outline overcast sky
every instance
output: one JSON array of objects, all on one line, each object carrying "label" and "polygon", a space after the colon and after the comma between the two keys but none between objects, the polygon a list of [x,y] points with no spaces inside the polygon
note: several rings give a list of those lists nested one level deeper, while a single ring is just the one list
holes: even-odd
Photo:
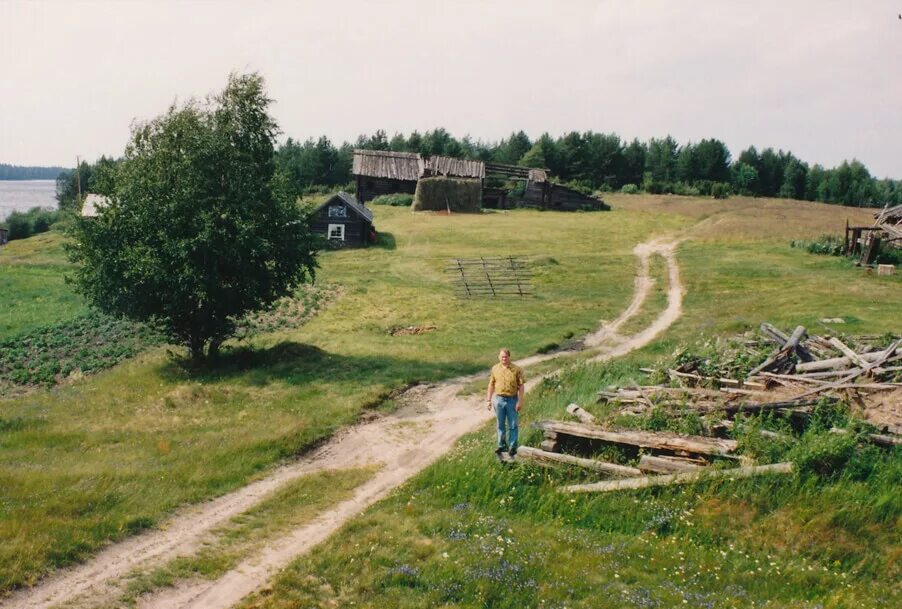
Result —
[{"label": "overcast sky", "polygon": [[734,156],[749,145],[790,150],[804,160],[830,167],[857,157],[878,177],[902,177],[902,0],[697,0],[417,1],[237,2],[214,1],[30,2],[0,0],[0,163],[73,166],[77,155],[92,162],[102,154],[120,156],[128,139],[130,123],[162,114],[171,103],[223,89],[230,71],[259,71],[266,78],[274,115],[286,136],[301,139],[325,134],[337,143],[382,128],[390,134],[443,126],[455,135],[495,141],[521,128],[534,138],[546,131],[556,136],[571,130],[613,132],[625,139],[673,136],[681,143],[714,137],[726,142]]}]

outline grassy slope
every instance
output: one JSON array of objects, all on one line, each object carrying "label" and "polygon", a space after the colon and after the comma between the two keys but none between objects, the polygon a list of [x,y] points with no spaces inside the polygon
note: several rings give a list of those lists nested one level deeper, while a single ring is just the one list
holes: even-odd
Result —
[{"label": "grassy slope", "polygon": [[63,275],[68,267],[62,247],[63,239],[61,233],[49,232],[28,239],[12,241],[0,249],[0,301],[2,305],[0,316],[0,341],[43,326],[73,318],[87,310],[84,301],[72,292],[64,282]]},{"label": "grassy slope", "polygon": [[[552,488],[573,473],[550,473],[526,467],[499,469],[491,453],[491,435],[488,431],[465,438],[452,456],[435,465],[320,548],[285,571],[272,589],[251,599],[245,606],[273,608],[310,606],[477,607],[757,607],[766,602],[776,607],[895,607],[899,596],[902,508],[897,491],[902,475],[899,453],[876,457],[876,473],[863,480],[851,478],[822,482],[809,478],[762,479],[612,495],[564,497]],[[636,369],[688,339],[748,329],[767,319],[783,325],[804,323],[820,330],[819,318],[843,316],[850,322],[842,328],[852,332],[897,331],[902,285],[898,278],[876,278],[835,259],[812,256],[787,247],[790,238],[809,238],[841,227],[847,213],[857,222],[868,222],[861,211],[798,202],[733,200],[728,203],[670,197],[613,197],[614,203],[653,224],[672,214],[695,222],[679,254],[687,294],[684,316],[660,342],[623,362],[607,365],[577,366],[531,393],[521,426],[544,416],[559,416],[567,402],[593,403],[595,390],[610,383],[641,380]],[[539,438],[526,432],[533,446]]]},{"label": "grassy slope", "polygon": [[[649,234],[648,217],[626,213],[561,215],[530,212],[445,217],[377,207],[376,226],[393,237],[395,248],[332,252],[323,256],[319,280],[343,285],[343,294],[326,312],[298,330],[266,335],[227,355],[215,372],[188,374],[158,349],[102,374],[52,390],[0,401],[0,591],[32,581],[49,570],[82,558],[106,542],[152,525],[176,506],[226,492],[357,418],[363,410],[383,401],[390,392],[412,381],[445,378],[486,367],[503,342],[524,356],[570,332],[580,334],[624,307],[630,296],[634,263],[630,249]],[[533,256],[538,297],[527,301],[461,302],[453,300],[442,270],[449,257],[508,255]],[[417,336],[389,336],[393,325],[436,324],[437,331]],[[671,215],[655,220],[654,231],[677,230],[689,221]],[[32,246],[32,255],[49,256]],[[24,253],[17,264],[28,263]]]}]

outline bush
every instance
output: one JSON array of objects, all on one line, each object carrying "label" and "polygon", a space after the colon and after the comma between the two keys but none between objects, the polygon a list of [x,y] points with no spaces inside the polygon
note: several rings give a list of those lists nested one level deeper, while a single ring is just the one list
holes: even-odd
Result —
[{"label": "bush", "polygon": [[381,195],[374,198],[369,202],[373,205],[384,205],[400,207],[410,207],[414,201],[414,196],[410,194],[400,193],[394,193],[396,194]]},{"label": "bush", "polygon": [[805,250],[809,253],[813,254],[822,255],[841,256],[843,253],[844,243],[842,238],[839,235],[825,234],[813,241],[795,240],[790,242],[791,247]]},{"label": "bush", "polygon": [[639,187],[635,184],[630,183],[624,184],[621,188],[621,192],[627,194],[637,194],[639,191]]},{"label": "bush", "polygon": [[34,207],[25,212],[13,212],[8,218],[6,222],[9,232],[9,238],[10,240],[27,238],[36,234],[48,231],[62,216],[61,212],[38,207]]},{"label": "bush", "polygon": [[730,185],[726,183],[716,182],[711,184],[710,190],[710,194],[713,198],[718,199],[726,199],[732,194],[732,190]]}]

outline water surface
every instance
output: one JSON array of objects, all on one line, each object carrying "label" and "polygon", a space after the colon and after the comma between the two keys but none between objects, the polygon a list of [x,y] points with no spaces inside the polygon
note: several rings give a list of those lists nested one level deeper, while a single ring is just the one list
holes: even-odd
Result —
[{"label": "water surface", "polygon": [[4,219],[14,211],[26,211],[32,207],[57,208],[55,180],[12,180],[6,181],[0,180],[0,220]]}]

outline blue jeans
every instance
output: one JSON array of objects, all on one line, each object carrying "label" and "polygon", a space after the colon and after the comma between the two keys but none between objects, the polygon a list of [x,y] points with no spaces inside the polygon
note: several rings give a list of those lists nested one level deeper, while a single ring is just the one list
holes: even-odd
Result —
[{"label": "blue jeans", "polygon": [[[509,397],[499,395],[495,395],[493,399],[498,425],[497,432],[498,449],[507,450],[509,445],[511,451],[515,452],[518,446],[518,413],[516,409],[516,405],[518,400],[517,396]],[[509,431],[509,439],[507,436],[507,431]]]}]

